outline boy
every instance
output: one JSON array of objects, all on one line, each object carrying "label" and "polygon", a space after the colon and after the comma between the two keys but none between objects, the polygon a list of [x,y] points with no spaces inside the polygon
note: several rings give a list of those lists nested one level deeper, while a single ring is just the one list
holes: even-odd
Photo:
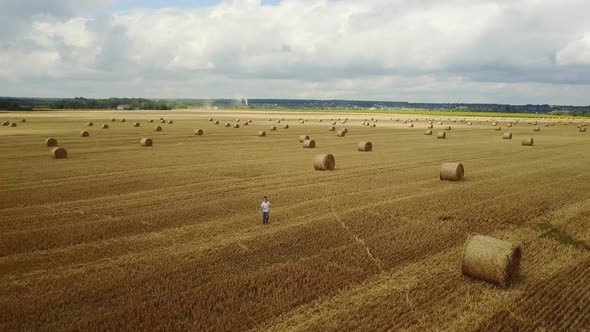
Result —
[{"label": "boy", "polygon": [[261,204],[263,215],[262,220],[263,224],[268,224],[269,220],[270,208],[271,205],[266,196],[263,197],[263,201]]}]

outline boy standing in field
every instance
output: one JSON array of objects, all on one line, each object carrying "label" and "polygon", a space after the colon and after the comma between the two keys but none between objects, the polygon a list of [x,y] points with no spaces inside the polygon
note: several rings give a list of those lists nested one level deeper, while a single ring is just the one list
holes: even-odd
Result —
[{"label": "boy standing in field", "polygon": [[266,196],[263,197],[263,201],[261,204],[263,215],[262,220],[263,224],[268,224],[270,211],[270,203],[267,198]]}]

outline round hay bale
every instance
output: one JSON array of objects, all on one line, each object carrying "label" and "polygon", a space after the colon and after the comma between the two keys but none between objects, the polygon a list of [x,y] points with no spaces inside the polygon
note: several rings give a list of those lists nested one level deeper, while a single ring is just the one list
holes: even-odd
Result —
[{"label": "round hay bale", "polygon": [[219,121],[215,121],[214,124],[217,125],[219,124]]},{"label": "round hay bale", "polygon": [[155,131],[159,132],[162,131],[162,127],[160,126],[156,126],[155,129]]},{"label": "round hay bale", "polygon": [[54,159],[66,159],[68,155],[66,149],[59,147],[55,147],[51,152],[53,160]]},{"label": "round hay bale", "polygon": [[512,133],[504,133],[502,137],[503,139],[507,139],[508,140],[512,139]]},{"label": "round hay bale", "polygon": [[168,120],[167,124],[168,123],[169,124],[173,124],[173,121],[172,120]]},{"label": "round hay bale", "polygon": [[537,127],[533,129],[533,131],[538,132],[541,130],[540,127]]},{"label": "round hay bale", "polygon": [[80,133],[80,137],[89,137],[90,135],[88,131],[83,131]]},{"label": "round hay bale", "polygon": [[250,119],[246,121],[249,123],[252,123],[252,120]]},{"label": "round hay bale", "polygon": [[266,132],[264,131],[259,131],[258,134],[259,137],[266,137]]},{"label": "round hay bale", "polygon": [[163,118],[162,120],[161,118],[160,123],[166,123],[166,122]]},{"label": "round hay bale", "polygon": [[152,123],[155,121],[152,119],[150,119],[149,122]]},{"label": "round hay bale", "polygon": [[303,142],[303,147],[306,148],[315,148],[316,146],[316,144],[314,140],[308,139]]},{"label": "round hay bale", "polygon": [[324,154],[320,155],[316,155],[314,159],[314,169],[317,170],[330,170],[330,171],[334,170],[335,166],[335,159],[333,155],[331,154]]},{"label": "round hay bale", "polygon": [[11,123],[7,121],[3,121],[5,122],[2,122],[2,126],[9,126],[10,124]]},{"label": "round hay bale", "polygon": [[276,120],[276,123],[279,124],[281,123],[281,120]]},{"label": "round hay bale", "polygon": [[276,126],[271,126],[270,129],[272,131],[276,131],[277,130]]},{"label": "round hay bale", "polygon": [[247,126],[249,123],[247,121],[242,124],[245,126]]},{"label": "round hay bale", "polygon": [[412,124],[411,122],[408,126],[408,127],[413,128],[414,126],[413,122]]},{"label": "round hay bale", "polygon": [[17,123],[14,122],[10,124],[10,127],[17,127]]},{"label": "round hay bale", "polygon": [[472,122],[468,122],[467,125],[472,126]]},{"label": "round hay bale", "polygon": [[373,150],[373,146],[371,142],[367,141],[362,142],[358,143],[357,148],[358,151],[365,152],[370,152]]},{"label": "round hay bale", "polygon": [[46,146],[49,147],[56,147],[58,144],[57,140],[53,138],[52,139],[51,137],[46,139]]},{"label": "round hay bale", "polygon": [[440,168],[440,180],[455,181],[459,181],[463,180],[464,176],[464,166],[460,163],[443,163]]},{"label": "round hay bale", "polygon": [[270,117],[268,120],[269,122],[273,120],[271,119]]},{"label": "round hay bale", "polygon": [[408,121],[406,120],[404,120],[403,123],[408,123]]},{"label": "round hay bale", "polygon": [[446,137],[446,132],[438,132],[437,134],[437,138],[440,139],[445,139]]},{"label": "round hay bale", "polygon": [[494,122],[493,121],[492,126],[497,126],[498,124],[498,122]]},{"label": "round hay bale", "polygon": [[236,124],[234,124],[233,128],[237,128],[235,129],[240,128],[240,126],[237,122]]},{"label": "round hay bale", "polygon": [[231,127],[231,125],[228,121],[227,124],[226,122],[224,126],[227,127]]},{"label": "round hay bale", "polygon": [[240,119],[236,119],[235,122],[240,122]]},{"label": "round hay bale", "polygon": [[366,123],[364,120],[362,123],[361,121],[361,125],[364,125],[362,126],[366,125]]},{"label": "round hay bale", "polygon": [[209,122],[213,122],[213,118],[209,118],[208,120]]},{"label": "round hay bale", "polygon": [[374,128],[376,127],[376,124],[372,124],[371,127]]},{"label": "round hay bale", "polygon": [[506,127],[512,127],[512,124],[510,123],[506,125],[508,126]]},{"label": "round hay bale", "polygon": [[201,129],[196,129],[194,132],[194,134],[198,136],[202,136],[204,133],[205,132]]},{"label": "round hay bale", "polygon": [[140,145],[143,147],[151,147],[153,146],[153,142],[151,138],[142,138],[140,141]]},{"label": "round hay bale", "polygon": [[94,126],[93,122],[89,122],[88,121],[87,126],[91,127]]},{"label": "round hay bale", "polygon": [[158,120],[163,121],[165,119],[162,117]]},{"label": "round hay bale", "polygon": [[289,129],[289,125],[287,124],[286,123],[283,127],[283,129]]},{"label": "round hay bale", "polygon": [[424,135],[432,135],[432,133],[433,133],[431,129],[427,129],[424,133]]},{"label": "round hay bale", "polygon": [[324,121],[321,119],[319,119],[320,124],[322,122]]},{"label": "round hay bale", "polygon": [[522,140],[522,146],[533,146],[534,142],[533,138],[527,138]]},{"label": "round hay bale", "polygon": [[520,267],[520,262],[522,251],[520,246],[510,242],[487,236],[481,235],[473,235],[467,239],[463,253],[462,262],[462,273],[468,276],[495,284],[503,288],[509,287],[518,276]]},{"label": "round hay bale", "polygon": [[134,125],[134,127],[140,127],[140,123],[139,122],[135,122]]},{"label": "round hay bale", "polygon": [[304,124],[305,122],[306,121],[300,120],[300,124]]},{"label": "round hay bale", "polygon": [[427,129],[432,129],[433,127],[432,123],[431,125],[430,123],[427,127]]},{"label": "round hay bale", "polygon": [[586,127],[581,127],[580,129],[579,127],[579,132],[586,132]]},{"label": "round hay bale", "polygon": [[348,133],[348,129],[346,128],[341,129],[347,134]]},{"label": "round hay bale", "polygon": [[22,118],[24,119],[21,119],[21,122],[24,123],[26,122],[26,119]]},{"label": "round hay bale", "polygon": [[103,129],[107,129],[110,127],[106,124],[102,124],[101,127]]},{"label": "round hay bale", "polygon": [[346,121],[341,121],[341,124],[346,124]]},{"label": "round hay bale", "polygon": [[438,125],[443,125],[443,123],[442,122],[438,122]]},{"label": "round hay bale", "polygon": [[300,143],[303,143],[305,140],[309,140],[311,138],[307,135],[300,135],[298,139]]},{"label": "round hay bale", "polygon": [[329,129],[329,131],[334,131],[337,129],[333,126],[330,126]]},{"label": "round hay bale", "polygon": [[339,131],[338,129],[337,136],[338,137],[345,137],[346,133],[347,132],[342,129],[340,129]]},{"label": "round hay bale", "polygon": [[126,119],[121,119],[121,122],[126,122]]},{"label": "round hay bale", "polygon": [[116,119],[112,118],[111,121],[112,122],[116,122]]},{"label": "round hay bale", "polygon": [[448,131],[450,131],[451,130],[451,126],[446,126],[444,129]]},{"label": "round hay bale", "polygon": [[336,125],[336,122],[334,121],[330,123],[332,124],[330,125]]},{"label": "round hay bale", "polygon": [[502,130],[502,127],[495,127],[494,130],[498,131]]}]

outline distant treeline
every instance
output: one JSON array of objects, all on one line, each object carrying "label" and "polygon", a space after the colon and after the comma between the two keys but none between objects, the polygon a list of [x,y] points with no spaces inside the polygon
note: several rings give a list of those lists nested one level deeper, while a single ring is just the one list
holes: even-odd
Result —
[{"label": "distant treeline", "polygon": [[176,105],[163,101],[157,101],[140,98],[120,98],[98,99],[90,99],[78,97],[77,98],[63,99],[53,102],[50,107],[57,109],[113,109],[136,110],[134,109],[143,110],[171,110]]}]

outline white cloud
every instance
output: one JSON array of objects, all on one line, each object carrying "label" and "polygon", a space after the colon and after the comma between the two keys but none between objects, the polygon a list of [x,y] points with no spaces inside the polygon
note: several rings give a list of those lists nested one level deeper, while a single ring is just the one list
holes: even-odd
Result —
[{"label": "white cloud", "polygon": [[[258,1],[227,1],[215,6],[186,9],[139,9],[103,15],[92,19],[79,17],[114,1],[105,0],[90,7],[87,1],[53,1],[60,10],[47,11],[44,4],[38,13],[30,7],[25,11],[30,23],[17,41],[12,37],[11,48],[0,50],[0,65],[12,68],[0,75],[11,83],[0,83],[2,93],[20,95],[20,91],[36,91],[35,95],[69,96],[76,95],[107,97],[130,95],[150,97],[230,97],[246,95],[251,97],[340,98],[437,101],[590,104],[590,97],[586,92],[590,83],[590,24],[584,13],[590,12],[590,3],[580,0],[552,1],[530,0],[503,1],[482,0],[416,1],[288,0],[273,6],[263,5]],[[10,40],[0,33],[0,45]]]}]

